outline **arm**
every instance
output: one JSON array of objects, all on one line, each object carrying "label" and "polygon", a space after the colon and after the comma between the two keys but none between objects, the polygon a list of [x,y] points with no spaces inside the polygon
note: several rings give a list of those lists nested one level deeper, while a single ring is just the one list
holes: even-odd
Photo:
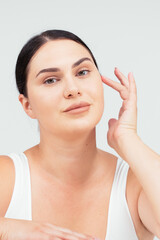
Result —
[{"label": "arm", "polygon": [[50,239],[65,240],[74,240],[72,239],[79,240],[99,240],[91,236],[71,231],[72,230],[64,228],[48,223],[42,223],[26,220],[21,220],[5,218],[0,217],[0,240],[25,240],[23,239],[32,240],[46,240]]},{"label": "arm", "polygon": [[119,141],[119,150],[117,150],[119,154],[129,165],[139,181],[142,187],[138,202],[138,210],[139,216],[142,222],[147,229],[151,232],[158,237],[160,237],[160,156],[149,148],[147,145],[145,145],[137,135],[133,135],[129,137],[124,138]]},{"label": "arm", "polygon": [[109,144],[129,165],[131,169],[137,178],[142,187],[142,190],[139,196],[138,205],[138,210],[139,216],[145,227],[151,232],[157,236],[160,236],[160,170],[160,156],[151,149],[146,145],[145,145],[137,134],[137,93],[135,81],[132,73],[128,73],[128,80],[116,67],[115,74],[121,83],[118,83],[108,78],[102,77],[102,81],[109,86],[118,91],[123,101],[122,106],[119,113],[118,120],[114,119],[110,119],[108,123],[109,125],[109,129],[107,135],[107,139]]}]

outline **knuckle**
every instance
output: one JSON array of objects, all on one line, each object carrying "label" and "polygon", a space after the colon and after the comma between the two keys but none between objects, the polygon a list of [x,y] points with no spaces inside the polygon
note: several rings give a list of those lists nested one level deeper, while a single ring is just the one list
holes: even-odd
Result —
[{"label": "knuckle", "polygon": [[95,238],[89,235],[87,235],[86,238],[88,240],[95,240]]},{"label": "knuckle", "polygon": [[36,224],[34,230],[37,232],[43,232],[45,227],[44,224]]},{"label": "knuckle", "polygon": [[64,239],[69,238],[69,234],[68,234],[64,232],[60,232],[61,239],[62,238]]},{"label": "knuckle", "polygon": [[33,233],[28,235],[26,239],[25,237],[25,240],[45,240],[45,234],[39,232],[35,232]]}]

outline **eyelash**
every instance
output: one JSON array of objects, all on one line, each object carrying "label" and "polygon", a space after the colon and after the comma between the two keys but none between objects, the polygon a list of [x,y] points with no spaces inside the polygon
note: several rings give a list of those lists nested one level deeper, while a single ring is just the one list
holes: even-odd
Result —
[{"label": "eyelash", "polygon": [[[47,82],[54,79],[58,81],[60,81],[58,79],[54,78],[50,78],[48,79],[43,83],[46,84],[47,84]],[[77,75],[76,76],[80,73],[87,71],[87,73],[91,72],[90,71],[85,69],[80,71],[79,71]],[[79,75],[82,76],[88,75],[86,74],[84,75]]]}]

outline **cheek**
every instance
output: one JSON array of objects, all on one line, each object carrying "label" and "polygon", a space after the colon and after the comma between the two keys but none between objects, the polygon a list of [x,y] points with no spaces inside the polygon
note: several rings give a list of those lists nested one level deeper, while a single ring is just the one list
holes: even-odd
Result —
[{"label": "cheek", "polygon": [[104,111],[104,92],[103,83],[101,79],[101,78],[97,77],[99,78],[92,79],[92,83],[88,89],[88,93],[91,97],[93,101],[93,106],[94,114],[93,112],[96,122],[97,123],[98,123],[102,116]]},{"label": "cheek", "polygon": [[45,91],[44,92],[44,88],[42,91],[39,89],[35,89],[35,92],[33,89],[30,93],[30,101],[32,108],[38,119],[42,119],[45,118],[46,115],[47,117],[52,114],[53,115],[55,115],[58,104],[60,101],[59,97],[60,95],[58,91],[49,91],[49,89]]},{"label": "cheek", "polygon": [[103,114],[104,108],[104,91],[103,84],[100,78],[99,82],[98,80],[96,86],[96,90],[95,94],[97,97],[96,102],[97,100],[97,105],[99,109],[99,113],[102,114]]},{"label": "cheek", "polygon": [[95,79],[92,83],[92,86],[89,87],[91,88],[89,88],[92,93],[92,95],[95,101],[97,101],[99,103],[104,104],[104,90],[102,80],[99,78]]}]

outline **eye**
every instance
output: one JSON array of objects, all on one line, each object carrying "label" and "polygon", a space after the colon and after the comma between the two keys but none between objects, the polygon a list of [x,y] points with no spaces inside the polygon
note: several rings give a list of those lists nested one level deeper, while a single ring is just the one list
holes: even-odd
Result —
[{"label": "eye", "polygon": [[87,73],[91,71],[88,70],[81,70],[80,73],[79,71],[77,75],[81,76],[86,75],[87,75]]},{"label": "eye", "polygon": [[[48,84],[53,83],[56,81],[58,81],[58,80],[54,78],[49,78],[51,79],[47,79],[44,83],[44,84]],[[53,81],[52,82],[52,80],[53,80]]]}]

